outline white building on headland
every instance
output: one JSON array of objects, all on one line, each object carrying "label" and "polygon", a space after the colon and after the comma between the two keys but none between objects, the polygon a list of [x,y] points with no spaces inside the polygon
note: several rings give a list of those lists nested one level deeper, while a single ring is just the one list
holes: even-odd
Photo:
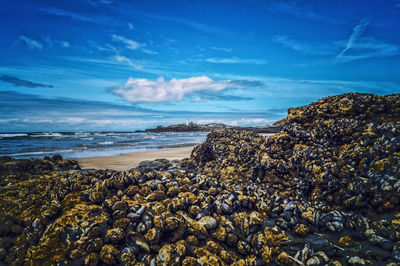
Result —
[{"label": "white building on headland", "polygon": [[186,119],[186,126],[190,125],[189,124],[189,119]]}]

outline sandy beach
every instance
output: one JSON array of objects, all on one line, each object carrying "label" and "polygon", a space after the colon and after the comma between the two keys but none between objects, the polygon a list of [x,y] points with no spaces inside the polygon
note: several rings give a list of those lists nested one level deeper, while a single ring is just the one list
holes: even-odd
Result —
[{"label": "sandy beach", "polygon": [[111,169],[121,171],[130,169],[134,167],[137,167],[140,162],[147,160],[163,159],[174,160],[178,159],[179,160],[185,158],[190,157],[191,152],[195,146],[188,146],[190,147],[175,148],[153,151],[132,153],[115,156],[100,157],[77,159],[82,169]]}]

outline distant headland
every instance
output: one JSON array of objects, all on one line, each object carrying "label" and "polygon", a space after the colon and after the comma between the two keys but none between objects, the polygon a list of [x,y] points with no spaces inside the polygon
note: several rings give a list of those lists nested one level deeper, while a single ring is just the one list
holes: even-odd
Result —
[{"label": "distant headland", "polygon": [[230,129],[251,131],[257,133],[276,133],[280,131],[283,125],[284,120],[280,120],[272,125],[259,126],[255,127],[248,127],[232,126],[221,123],[198,124],[191,122],[192,123],[170,125],[168,126],[161,126],[161,125],[151,129],[147,129],[143,131],[138,130],[134,132],[208,132],[225,130]]}]

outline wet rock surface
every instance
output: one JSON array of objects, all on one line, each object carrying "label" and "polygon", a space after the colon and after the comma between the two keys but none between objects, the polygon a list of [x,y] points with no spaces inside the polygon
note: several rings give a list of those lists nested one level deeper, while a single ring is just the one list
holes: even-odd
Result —
[{"label": "wet rock surface", "polygon": [[276,264],[299,265],[358,265],[362,264],[393,265],[400,263],[400,95],[380,96],[365,94],[345,94],[322,99],[307,106],[290,109],[281,132],[268,138],[250,132],[231,130],[210,133],[206,141],[194,149],[190,158],[177,162],[162,160],[141,163],[137,168],[122,172],[108,170],[94,171],[67,171],[79,167],[72,161],[42,159],[23,163],[9,158],[0,158],[1,181],[0,188],[0,264],[29,265],[57,264],[82,265],[257,265]]}]

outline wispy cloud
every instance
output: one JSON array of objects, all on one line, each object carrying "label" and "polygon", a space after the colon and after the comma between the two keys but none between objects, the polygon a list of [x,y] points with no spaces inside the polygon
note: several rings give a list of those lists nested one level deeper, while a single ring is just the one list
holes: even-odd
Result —
[{"label": "wispy cloud", "polygon": [[128,58],[124,56],[117,55],[113,57],[113,59],[119,62],[124,62],[131,66],[132,67],[137,70],[143,70],[143,67],[140,65],[136,64],[131,60]]},{"label": "wispy cloud", "polygon": [[24,35],[20,35],[18,38],[18,40],[25,44],[30,50],[36,50],[34,49],[41,50],[42,50],[43,46],[43,44],[42,43],[38,41],[28,37]]},{"label": "wispy cloud", "polygon": [[119,35],[113,34],[112,36],[112,40],[118,42],[122,43],[126,49],[135,50],[143,46],[144,45],[138,42],[124,37]]},{"label": "wispy cloud", "polygon": [[371,38],[364,38],[351,48],[356,52],[354,54],[350,54],[350,53],[338,55],[336,63],[343,63],[361,59],[376,57],[383,57],[396,56],[400,55],[400,50],[399,46],[392,44],[386,43],[382,41]]},{"label": "wispy cloud", "polygon": [[288,36],[284,35],[277,35],[272,38],[273,43],[274,42],[280,44],[287,48],[306,54],[321,55],[332,55],[333,53],[332,49],[333,48],[319,45],[312,45],[293,39]]},{"label": "wispy cloud", "polygon": [[295,16],[304,18],[304,17],[312,19],[319,20],[323,19],[323,16],[320,15],[310,10],[300,7],[297,3],[297,1],[277,1],[273,0],[272,2],[271,0],[267,8],[268,9],[273,12],[277,12],[276,11],[288,13]]},{"label": "wispy cloud", "polygon": [[290,105],[302,105],[307,104],[310,102],[329,95],[333,95],[351,92],[360,92],[371,93],[381,95],[390,94],[394,92],[400,92],[400,83],[396,82],[388,82],[368,80],[361,81],[333,80],[317,80],[294,79],[266,76],[251,76],[243,75],[221,74],[216,73],[210,76],[218,78],[244,80],[261,82],[261,90],[257,90],[257,97],[262,97],[266,99],[273,98],[289,98],[298,99],[301,101],[296,104],[293,100]]},{"label": "wispy cloud", "polygon": [[129,102],[134,103],[148,102],[155,103],[159,102],[180,101],[186,96],[195,92],[204,91],[218,92],[229,89],[242,88],[247,88],[259,85],[259,83],[245,81],[223,80],[219,81],[213,80],[206,76],[200,76],[198,77],[194,77],[183,79],[172,79],[169,81],[165,81],[164,78],[160,77],[155,81],[144,79],[137,79],[129,78],[127,82],[122,87],[111,89],[110,92],[123,98]]},{"label": "wispy cloud", "polygon": [[233,37],[237,35],[231,31],[208,25],[195,21],[184,19],[178,18],[159,15],[146,13],[147,12],[136,12],[137,15],[152,19],[153,19],[166,22],[173,23],[189,27],[201,32],[205,33],[210,34],[222,35],[228,37]]},{"label": "wispy cloud", "polygon": [[232,52],[232,48],[228,48],[218,47],[212,46],[209,48],[213,50],[220,51],[230,53]]},{"label": "wispy cloud", "polygon": [[44,8],[39,8],[38,10],[40,11],[48,14],[57,16],[70,18],[76,21],[83,21],[95,23],[99,23],[99,21],[91,17],[62,9],[55,8],[51,7],[48,7]]},{"label": "wispy cloud", "polygon": [[112,4],[112,1],[110,0],[87,0],[89,1],[87,2],[93,6],[104,5],[108,5]]},{"label": "wispy cloud", "polygon": [[28,80],[24,80],[16,77],[7,75],[4,75],[0,77],[0,81],[10,83],[17,87],[24,87],[35,88],[39,87],[48,88],[55,88],[53,87],[55,86],[46,84],[33,82]]},{"label": "wispy cloud", "polygon": [[227,93],[228,90],[220,91],[214,92],[216,91],[201,90],[203,91],[198,91],[192,94],[194,98],[193,102],[215,101],[225,101],[223,102],[232,101],[245,101],[252,100],[255,98],[244,96],[240,96],[236,95],[228,94]]},{"label": "wispy cloud", "polygon": [[345,18],[337,19],[332,15],[324,14],[312,10],[311,5],[307,5],[307,1],[297,0],[270,0],[264,2],[268,3],[265,8],[267,10],[274,13],[278,12],[281,13],[287,14],[296,18],[312,20],[336,25],[341,25],[346,24]]},{"label": "wispy cloud", "polygon": [[365,31],[369,23],[369,20],[367,19],[363,19],[360,23],[353,28],[353,32],[348,40],[344,49],[337,57],[339,58],[343,57],[344,53],[355,46],[358,40],[362,35]]},{"label": "wispy cloud", "polygon": [[147,54],[153,55],[157,55],[158,53],[158,52],[145,48],[141,48],[140,51]]},{"label": "wispy cloud", "polygon": [[[272,38],[273,42],[280,44],[287,48],[309,55],[323,55],[330,56],[313,63],[301,64],[299,66],[322,65],[330,65],[340,63],[345,63],[356,60],[374,57],[382,57],[395,56],[400,54],[400,47],[371,37],[365,37],[363,36],[370,22],[368,19],[362,19],[360,23],[353,28],[353,32],[347,40],[334,42],[328,45],[315,44],[311,44],[295,40],[285,35],[277,35]],[[341,49],[341,53],[337,54],[337,49]]]},{"label": "wispy cloud", "polygon": [[71,46],[69,42],[68,41],[60,40],[54,40],[49,37],[49,36],[47,36],[43,39],[44,41],[48,47],[53,48],[57,47],[66,48],[70,48]]},{"label": "wispy cloud", "polygon": [[146,48],[145,49],[146,45],[145,43],[141,43],[127,38],[119,35],[113,34],[112,36],[112,40],[119,43],[123,44],[125,49],[134,50],[139,50],[144,53],[154,55],[159,53],[156,52],[151,50],[151,49]]},{"label": "wispy cloud", "polygon": [[362,36],[366,30],[370,20],[362,19],[360,23],[354,27],[351,35],[345,44],[343,49],[336,57],[336,63],[343,63],[361,59],[364,59],[374,57],[381,57],[396,56],[400,54],[400,50],[399,46],[392,44],[387,43],[383,41],[370,37],[364,37]]},{"label": "wispy cloud", "polygon": [[258,64],[256,65],[266,64],[267,62],[267,60],[261,59],[245,59],[236,57],[232,57],[230,58],[207,58],[206,61],[211,63],[224,64]]},{"label": "wispy cloud", "polygon": [[117,53],[118,51],[118,49],[114,46],[108,43],[106,44],[100,45],[93,41],[88,41],[89,44],[95,48],[100,51],[104,51]]}]

